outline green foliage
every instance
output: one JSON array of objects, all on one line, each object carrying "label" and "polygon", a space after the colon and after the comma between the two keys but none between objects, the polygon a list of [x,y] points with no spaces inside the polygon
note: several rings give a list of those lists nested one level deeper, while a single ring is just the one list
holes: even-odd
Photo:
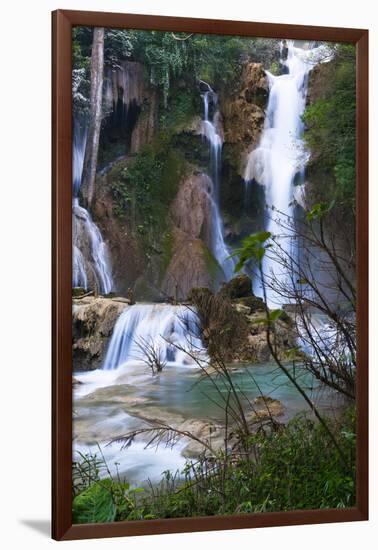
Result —
[{"label": "green foliage", "polygon": [[187,41],[179,41],[174,38],[172,34],[158,31],[133,31],[133,44],[136,58],[147,66],[149,70],[151,83],[156,86],[162,89],[165,107],[167,104],[170,85],[173,78],[178,78],[188,66],[189,59],[188,52],[188,45]]},{"label": "green foliage", "polygon": [[188,468],[184,471],[185,481],[177,484],[172,482],[172,474],[167,473],[159,492],[155,490],[155,499],[148,495],[144,501],[144,507],[157,517],[165,518],[174,517],[241,513],[303,509],[333,508],[353,506],[355,501],[355,442],[354,414],[350,414],[344,419],[341,425],[329,420],[336,435],[338,443],[350,460],[350,465],[344,466],[334,446],[329,444],[329,439],[322,426],[304,416],[298,416],[277,431],[257,434],[250,437],[250,445],[256,449],[255,460],[248,460],[241,458],[236,463],[234,458],[224,472],[224,477],[217,475],[206,475],[204,466],[199,463],[195,470]]},{"label": "green foliage", "polygon": [[130,31],[133,48],[133,55],[136,60],[140,61],[149,69],[151,83],[162,89],[165,107],[167,105],[173,82],[181,79],[192,84],[198,79],[204,80],[217,88],[222,87],[229,89],[235,85],[235,80],[240,73],[242,65],[247,59],[253,59],[270,65],[278,49],[278,41],[228,36],[208,35],[154,31]]},{"label": "green foliage", "polygon": [[174,492],[162,494],[153,505],[152,510],[161,517],[172,517],[238,513],[243,512],[278,511],[295,509],[330,508],[353,506],[355,498],[355,486],[354,481],[355,465],[354,424],[353,417],[344,419],[342,426],[334,423],[333,428],[337,433],[337,440],[350,460],[348,467],[343,464],[337,451],[329,442],[322,426],[303,416],[297,417],[279,430],[251,436],[250,443],[258,449],[256,461],[242,460],[226,469],[226,480],[221,485],[220,476],[203,476],[201,471],[196,471],[196,477],[203,485],[201,490],[191,485],[192,477],[186,479],[186,485]]},{"label": "green foliage", "polygon": [[159,125],[162,131],[171,135],[174,133],[178,133],[184,129],[196,114],[200,113],[200,105],[196,102],[197,96],[186,88],[184,89],[177,89],[166,108],[160,116]]},{"label": "green foliage", "polygon": [[250,260],[254,260],[259,264],[261,263],[266,250],[272,245],[270,244],[265,244],[267,240],[271,238],[271,233],[267,231],[263,231],[261,232],[255,233],[244,238],[241,244],[241,247],[237,249],[233,252],[232,256],[237,257],[238,261],[235,267],[235,272],[240,271]]},{"label": "green foliage", "polygon": [[321,97],[307,107],[302,118],[306,125],[305,139],[317,162],[334,175],[335,185],[330,188],[321,190],[326,201],[334,199],[340,204],[350,207],[354,207],[355,181],[355,155],[356,133],[355,125],[356,109],[356,99],[355,76],[356,69],[355,58],[355,47],[350,45],[336,45],[334,53],[334,59],[330,62],[332,66],[332,76],[327,79],[322,90]]},{"label": "green foliage", "polygon": [[269,72],[273,74],[274,75],[279,75],[280,70],[280,66],[278,62],[279,61],[273,61],[269,68]]},{"label": "green foliage", "polygon": [[72,36],[72,87],[73,107],[75,118],[88,114],[89,108],[90,84],[90,63],[91,49],[92,33],[87,27],[73,27]]},{"label": "green foliage", "polygon": [[195,464],[188,462],[181,475],[165,472],[159,485],[148,491],[139,488],[130,489],[128,484],[110,479],[96,482],[73,500],[73,515],[75,523],[88,522],[187,517],[271,511],[352,507],[355,503],[355,410],[348,410],[340,420],[328,419],[327,422],[344,454],[349,459],[346,465],[340,458],[340,454],[331,443],[323,426],[305,415],[299,415],[286,424],[275,430],[261,431],[249,436],[248,444],[252,455],[226,455],[220,450],[215,460],[223,467],[221,472],[209,467],[209,463],[200,458]]},{"label": "green foliage", "polygon": [[[332,210],[333,207],[335,202],[333,199],[329,204],[323,203],[317,203],[313,206],[311,210],[306,213],[306,218],[309,222],[314,220],[318,220],[322,218],[328,213]],[[308,281],[304,281],[305,284]]]},{"label": "green foliage", "polygon": [[72,511],[74,523],[101,523],[110,522],[114,520],[116,516],[116,508],[111,489],[112,481],[108,479],[96,482],[74,498]]},{"label": "green foliage", "polygon": [[172,238],[167,234],[169,230],[169,218],[168,213],[170,205],[177,192],[179,182],[185,172],[186,164],[183,158],[174,150],[166,146],[163,139],[150,146],[146,146],[133,158],[129,161],[117,164],[110,173],[110,187],[115,203],[115,214],[121,219],[127,219],[134,234],[141,244],[147,259],[154,253],[163,254],[162,261],[165,265],[169,261],[166,255],[171,249]]},{"label": "green foliage", "polygon": [[117,67],[120,61],[129,58],[132,54],[133,50],[132,31],[117,29],[106,29],[104,39],[104,59],[106,64],[112,67]]},{"label": "green foliage", "polygon": [[79,460],[74,460],[72,468],[72,476],[73,494],[74,496],[84,491],[100,479],[99,475],[101,470],[104,466],[103,460],[95,455],[78,453]]}]

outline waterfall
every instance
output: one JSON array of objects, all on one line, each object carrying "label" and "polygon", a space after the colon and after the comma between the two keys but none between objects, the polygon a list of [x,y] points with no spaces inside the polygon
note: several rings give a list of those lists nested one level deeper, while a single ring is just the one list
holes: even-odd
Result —
[{"label": "waterfall", "polygon": [[202,95],[204,110],[204,114],[202,122],[202,132],[210,147],[211,176],[213,183],[210,197],[212,221],[212,253],[223,271],[225,279],[227,282],[234,276],[235,259],[230,257],[231,252],[224,240],[223,223],[220,212],[219,203],[219,192],[221,169],[221,155],[223,143],[223,139],[220,131],[219,114],[217,110],[210,121],[209,115],[209,103],[210,97],[215,107],[217,102],[217,96],[208,84],[204,83],[208,89]]},{"label": "waterfall", "polygon": [[141,362],[145,357],[144,350],[147,346],[153,348],[161,361],[167,364],[183,366],[197,363],[194,358],[189,356],[187,352],[201,360],[206,354],[200,335],[199,321],[196,312],[184,306],[173,306],[165,304],[138,304],[126,308],[117,320],[108,348],[103,367],[104,370],[111,370],[129,362]]},{"label": "waterfall", "polygon": [[73,260],[72,283],[73,287],[82,287],[86,289],[95,284],[102,293],[108,293],[112,290],[113,286],[112,276],[107,248],[99,229],[92,219],[89,212],[79,204],[79,200],[78,195],[80,190],[87,136],[87,130],[85,125],[80,125],[79,121],[75,121],[74,128],[73,151],[73,206],[72,210],[73,236]]},{"label": "waterfall", "polygon": [[[294,46],[294,41],[289,41],[288,45],[287,60],[281,59],[281,64],[286,67],[287,74],[275,76],[267,71],[270,90],[264,130],[258,147],[250,153],[246,168],[245,179],[247,188],[253,181],[265,187],[266,202],[269,210],[267,213],[266,230],[272,233],[278,246],[286,256],[297,258],[297,244],[285,231],[280,222],[286,221],[293,216],[293,197],[300,197],[303,203],[304,177],[304,169],[309,155],[305,149],[302,137],[303,125],[301,118],[305,108],[308,74],[318,58],[318,54],[324,55],[324,47],[305,50]],[[290,284],[290,270],[281,266],[267,252],[263,260],[263,272],[266,278],[278,280],[283,284]],[[281,305],[282,298],[270,288],[266,288],[268,305],[272,306]],[[260,281],[254,280],[254,294],[261,295]],[[302,185],[294,186],[294,178]]]}]

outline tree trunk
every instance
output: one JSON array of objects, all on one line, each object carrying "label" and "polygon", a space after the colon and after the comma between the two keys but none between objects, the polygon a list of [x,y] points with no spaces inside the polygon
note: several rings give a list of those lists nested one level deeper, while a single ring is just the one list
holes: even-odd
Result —
[{"label": "tree trunk", "polygon": [[93,198],[94,193],[98,151],[102,114],[102,97],[104,64],[104,28],[99,28],[95,27],[93,34],[93,40],[91,58],[91,79],[90,102],[90,109],[88,134],[85,152],[82,181],[82,190],[84,198],[88,206],[90,206]]}]

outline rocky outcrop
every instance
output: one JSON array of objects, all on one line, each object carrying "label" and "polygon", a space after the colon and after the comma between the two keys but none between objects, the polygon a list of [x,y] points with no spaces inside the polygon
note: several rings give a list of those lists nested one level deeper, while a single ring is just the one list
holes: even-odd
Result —
[{"label": "rocky outcrop", "polygon": [[327,88],[326,83],[333,77],[334,69],[334,63],[331,61],[327,63],[319,63],[314,66],[309,73],[308,80],[306,100],[307,105],[311,104],[320,99],[324,98]]},{"label": "rocky outcrop", "polygon": [[246,274],[242,274],[235,277],[228,282],[223,284],[220,293],[232,299],[238,298],[242,298],[251,296],[251,280]]},{"label": "rocky outcrop", "polygon": [[218,267],[215,261],[201,239],[192,237],[177,228],[172,230],[173,239],[172,256],[165,275],[162,286],[162,290],[167,299],[184,300],[193,287],[201,286],[212,287],[213,281],[212,272],[217,271]]},{"label": "rocky outcrop", "polygon": [[98,174],[96,184],[96,202],[93,208],[93,216],[102,233],[103,237],[107,244],[112,261],[113,275],[116,291],[122,295],[126,295],[129,287],[133,287],[136,280],[143,272],[145,265],[144,257],[134,231],[129,217],[118,215],[117,209],[117,205],[112,196],[111,187],[112,183],[128,165],[131,157],[125,157],[116,161],[108,170]]},{"label": "rocky outcrop", "polygon": [[[264,302],[259,298],[254,296],[251,290],[251,281],[245,274],[226,284],[218,293],[214,294],[207,288],[198,288],[191,291],[189,298],[196,307],[201,323],[203,334],[203,339],[207,346],[210,357],[215,361],[223,361],[227,363],[240,362],[257,363],[266,362],[272,359],[266,333],[266,312]],[[284,360],[287,351],[295,346],[296,338],[291,321],[288,315],[284,315],[274,323],[274,336],[272,335],[279,357]]]},{"label": "rocky outcrop", "polygon": [[171,209],[171,213],[174,224],[177,228],[192,238],[201,238],[207,246],[210,246],[211,232],[211,202],[210,195],[212,186],[212,182],[209,176],[204,173],[195,171],[188,175],[181,184]]},{"label": "rocky outcrop", "polygon": [[225,96],[222,100],[222,111],[224,122],[224,131],[225,143],[233,148],[238,164],[239,173],[243,176],[246,156],[257,144],[264,124],[265,116],[264,110],[266,105],[269,92],[268,82],[262,63],[248,63],[244,66],[241,77],[239,92],[233,96]]},{"label": "rocky outcrop", "polygon": [[172,237],[173,235],[172,256],[166,271],[162,287],[163,293],[168,296],[181,300],[186,298],[191,288],[201,286],[213,288],[219,269],[209,250],[211,245],[211,202],[210,193],[212,181],[205,173],[194,171],[185,178],[181,185],[171,208],[171,215],[173,224]]},{"label": "rocky outcrop", "polygon": [[73,316],[73,368],[75,372],[80,371],[93,370],[101,367],[106,351],[108,341],[118,317],[127,306],[128,308],[128,301],[124,298],[108,298],[89,296],[73,299],[72,318]]}]

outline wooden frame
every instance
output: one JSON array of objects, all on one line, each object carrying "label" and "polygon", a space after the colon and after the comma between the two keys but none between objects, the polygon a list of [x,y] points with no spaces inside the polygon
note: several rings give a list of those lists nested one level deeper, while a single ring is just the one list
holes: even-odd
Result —
[{"label": "wooden frame", "polygon": [[[197,531],[368,520],[368,237],[368,30],[213,20],[58,10],[52,14],[52,192],[52,283],[52,362],[53,372],[52,435],[52,537],[58,540]],[[357,264],[358,290],[357,327],[358,353],[357,395],[357,507],[346,509],[312,510],[239,515],[230,517],[210,517],[124,522],[108,524],[72,525],[71,510],[72,381],[71,286],[72,255],[71,248],[71,203],[72,199],[71,168],[72,159],[71,148],[72,127],[71,114],[71,30],[74,25],[117,27],[169,31],[182,31],[213,34],[307,39],[355,43],[357,59],[357,216]]]}]

